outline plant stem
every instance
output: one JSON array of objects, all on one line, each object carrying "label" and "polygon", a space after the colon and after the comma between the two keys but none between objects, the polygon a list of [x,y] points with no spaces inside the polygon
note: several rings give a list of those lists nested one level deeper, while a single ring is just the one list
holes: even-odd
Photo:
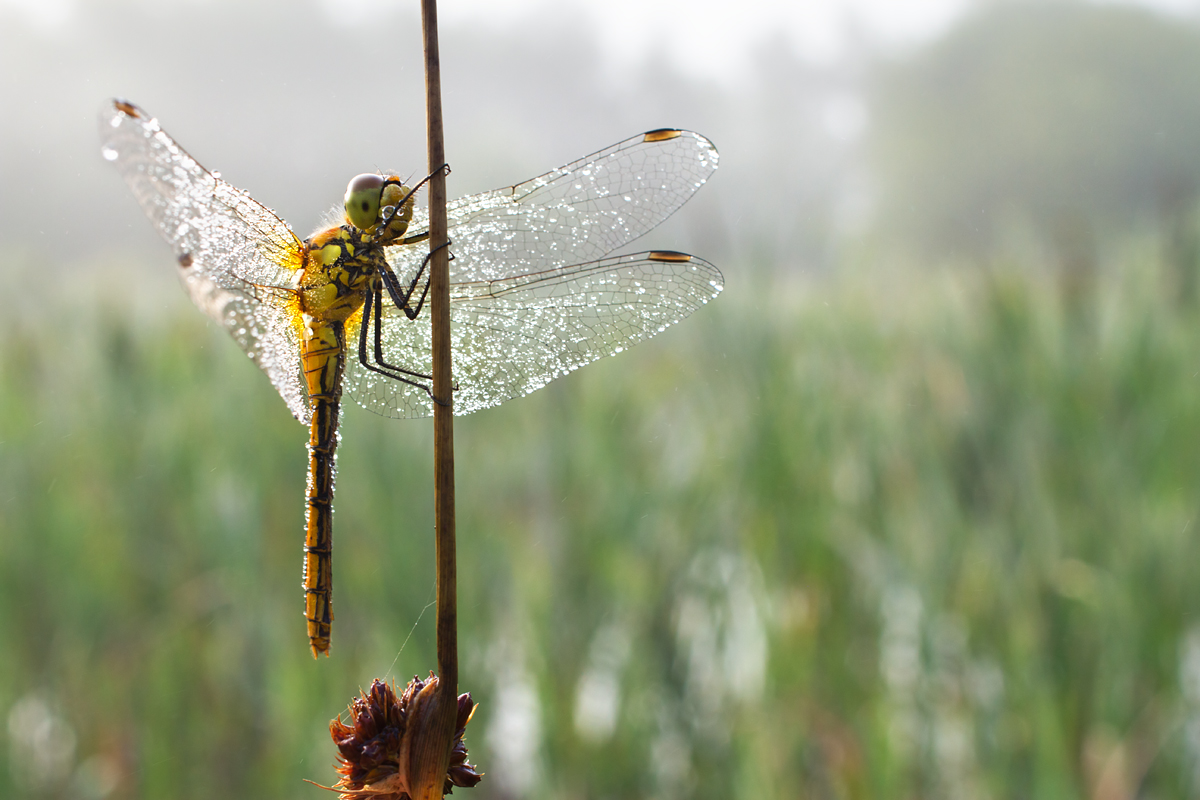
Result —
[{"label": "plant stem", "polygon": [[435,529],[437,584],[437,644],[438,674],[437,701],[431,705],[432,718],[418,747],[427,755],[417,760],[422,765],[414,800],[441,798],[455,730],[458,674],[457,647],[456,569],[452,386],[449,309],[449,291],[444,143],[440,80],[440,62],[437,33],[436,0],[422,0],[422,12],[426,81],[428,161],[431,178],[429,185],[429,244],[432,252],[430,285],[433,361],[435,508]]},{"label": "plant stem", "polygon": [[429,171],[432,175],[429,185],[430,245],[433,251],[430,289],[433,355],[435,498],[435,520],[437,575],[437,639],[439,686],[444,698],[452,702],[457,697],[457,644],[456,565],[452,390],[449,306],[448,249],[443,245],[447,240],[445,165],[440,82],[440,63],[437,34],[436,0],[422,0],[422,11],[426,70],[427,127]]}]

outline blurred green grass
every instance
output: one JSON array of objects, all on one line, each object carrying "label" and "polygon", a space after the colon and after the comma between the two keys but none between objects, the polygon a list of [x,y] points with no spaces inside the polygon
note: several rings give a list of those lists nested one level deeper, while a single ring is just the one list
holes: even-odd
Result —
[{"label": "blurred green grass", "polygon": [[[847,266],[835,276],[787,283],[728,268],[728,295],[653,342],[456,425],[462,685],[482,703],[467,742],[487,777],[472,797],[967,797],[1188,797],[1200,792],[1200,543],[1200,312],[1183,273],[1150,237],[1111,251],[1084,280],[1065,280],[1034,257],[937,270]],[[129,320],[113,299],[75,313],[46,304],[0,319],[0,701],[9,732],[0,760],[0,796],[24,797],[325,797],[300,778],[333,782],[326,724],[374,676],[403,679],[433,667],[431,426],[379,419],[351,405],[344,417],[337,495],[333,658],[314,663],[305,643],[300,582],[305,435],[252,364],[180,296],[158,321]]]}]

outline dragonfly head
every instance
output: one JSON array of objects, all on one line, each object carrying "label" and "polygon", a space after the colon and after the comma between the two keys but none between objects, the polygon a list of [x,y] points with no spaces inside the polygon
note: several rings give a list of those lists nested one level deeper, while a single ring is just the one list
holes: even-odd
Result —
[{"label": "dragonfly head", "polygon": [[[412,217],[413,202],[409,188],[403,185],[398,177],[368,173],[357,176],[350,181],[344,199],[346,221],[363,231],[377,234],[377,240],[385,244],[389,243],[403,235]],[[384,226],[382,231],[375,230],[382,222]]]}]

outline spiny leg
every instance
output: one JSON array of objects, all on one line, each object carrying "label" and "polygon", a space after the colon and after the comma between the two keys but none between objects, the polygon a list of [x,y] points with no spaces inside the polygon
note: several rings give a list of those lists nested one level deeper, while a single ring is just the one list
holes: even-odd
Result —
[{"label": "spiny leg", "polygon": [[[423,185],[430,181],[433,176],[440,172],[447,176],[452,173],[448,163],[444,163],[424,178],[404,196],[401,201],[394,206],[386,219],[382,221],[381,229],[386,229],[403,207],[416,193]],[[382,186],[395,185],[403,186],[399,180],[386,180]],[[420,240],[421,235],[401,241],[405,244]],[[425,233],[424,238],[429,234]]]},{"label": "spiny leg", "polygon": [[[422,309],[430,288],[430,280],[426,277],[421,295],[415,308],[410,307],[410,302],[418,284],[420,283],[435,252],[450,245],[449,240],[430,251],[423,260],[421,266],[407,288],[401,287],[398,277],[385,262],[379,270],[381,279],[393,303],[397,309],[403,311],[410,320],[416,319]],[[453,253],[449,256],[453,260]]]},{"label": "spiny leg", "polygon": [[[377,288],[371,292],[363,306],[363,318],[360,326],[359,343],[359,359],[362,366],[368,370],[422,389],[432,397],[430,386],[415,379],[432,380],[431,376],[408,370],[385,361],[382,356],[382,292]],[[372,321],[372,305],[374,305],[374,346],[375,364],[368,356],[367,342]]]}]

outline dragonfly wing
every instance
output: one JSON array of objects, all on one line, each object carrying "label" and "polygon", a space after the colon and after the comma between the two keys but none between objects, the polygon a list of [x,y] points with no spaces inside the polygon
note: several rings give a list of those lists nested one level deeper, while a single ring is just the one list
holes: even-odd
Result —
[{"label": "dragonfly wing", "polygon": [[[521,184],[459,199],[448,205],[449,234],[455,259],[451,263],[451,282],[479,281],[547,270],[560,265],[600,259],[648,232],[676,211],[702,186],[717,168],[719,154],[710,140],[694,132],[666,129],[638,135]],[[410,247],[395,247],[388,250],[388,259],[399,276],[411,276],[421,262]],[[427,210],[416,209],[410,231],[427,230]]]},{"label": "dragonfly wing", "polygon": [[[718,269],[700,258],[672,252],[644,252],[500,279],[456,284],[451,287],[451,328],[455,414],[471,413],[531,392],[589,362],[617,353],[683,319],[723,290],[723,279]],[[391,417],[417,417],[432,414],[432,402],[423,389],[369,372],[353,357],[347,371],[352,397],[368,409]],[[385,311],[384,354],[393,362],[419,373],[430,374],[431,330],[428,313],[412,321],[393,309]]]},{"label": "dragonfly wing", "polygon": [[202,167],[143,110],[125,101],[113,100],[102,109],[99,122],[103,156],[114,163],[155,227],[174,249],[181,281],[197,306],[226,329],[270,379],[297,419],[307,422],[310,411],[300,367],[298,312],[291,286],[295,271],[302,266],[303,243],[272,211]]}]

